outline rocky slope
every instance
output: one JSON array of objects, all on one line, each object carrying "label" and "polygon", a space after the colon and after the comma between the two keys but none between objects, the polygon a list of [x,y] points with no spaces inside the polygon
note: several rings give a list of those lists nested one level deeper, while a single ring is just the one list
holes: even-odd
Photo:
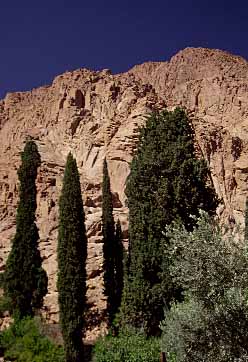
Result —
[{"label": "rocky slope", "polygon": [[[135,67],[123,74],[113,75],[107,70],[96,72],[83,69],[65,73],[55,78],[51,86],[35,89],[29,92],[9,93],[0,103],[0,270],[4,271],[4,266],[10,247],[10,240],[15,230],[15,216],[18,193],[17,170],[24,141],[28,135],[36,140],[42,159],[42,164],[37,182],[38,192],[37,220],[40,232],[40,247],[49,279],[49,292],[45,300],[44,314],[50,322],[56,322],[58,318],[56,283],[56,244],[58,220],[58,201],[66,156],[70,150],[76,156],[80,174],[86,214],[86,221],[89,240],[88,251],[88,298],[92,320],[100,318],[105,305],[102,289],[101,275],[102,271],[101,216],[101,183],[103,158],[107,156],[114,200],[115,216],[120,218],[127,239],[127,209],[125,205],[124,185],[129,171],[129,166],[137,141],[139,127],[144,121],[144,115],[155,109],[161,109],[166,105],[173,107],[177,105],[185,106],[193,118],[198,149],[209,162],[213,181],[218,194],[222,201],[219,211],[221,218],[229,223],[242,222],[245,199],[247,192],[248,163],[246,159],[248,151],[248,63],[244,59],[216,50],[187,48],[176,55],[168,62],[146,63]],[[93,323],[87,336],[92,339],[100,328]]]}]

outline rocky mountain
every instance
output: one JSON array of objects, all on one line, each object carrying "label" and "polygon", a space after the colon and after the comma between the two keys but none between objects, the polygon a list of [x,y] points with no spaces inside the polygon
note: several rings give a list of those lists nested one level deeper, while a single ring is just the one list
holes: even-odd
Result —
[{"label": "rocky mountain", "polygon": [[52,324],[58,321],[58,311],[56,285],[56,245],[58,221],[58,200],[61,188],[65,161],[69,150],[76,156],[80,174],[86,215],[87,232],[89,240],[87,269],[88,275],[88,299],[92,321],[86,338],[93,338],[99,331],[98,321],[105,307],[105,302],[102,292],[101,195],[102,168],[104,156],[108,162],[114,201],[115,218],[120,218],[127,240],[127,222],[128,212],[125,202],[124,188],[130,162],[137,143],[139,128],[144,122],[145,115],[155,109],[180,105],[186,107],[193,121],[196,133],[197,150],[208,160],[213,182],[221,202],[218,212],[221,219],[231,224],[243,222],[243,212],[247,193],[248,163],[246,159],[248,151],[248,62],[240,57],[234,56],[222,51],[198,48],[188,48],[176,54],[169,62],[150,62],[139,65],[122,74],[114,75],[108,70],[95,72],[85,69],[65,73],[55,78],[51,85],[26,92],[9,93],[0,103],[0,268],[3,272],[9,250],[11,238],[15,231],[15,216],[18,194],[17,170],[24,141],[29,135],[36,140],[41,155],[42,163],[37,181],[38,193],[37,221],[40,232],[40,248],[49,277],[49,292],[45,299],[44,315]]}]

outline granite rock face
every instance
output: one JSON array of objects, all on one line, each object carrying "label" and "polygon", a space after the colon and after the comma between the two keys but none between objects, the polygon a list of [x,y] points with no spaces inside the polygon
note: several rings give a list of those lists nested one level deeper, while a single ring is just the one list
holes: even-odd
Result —
[{"label": "granite rock face", "polygon": [[198,150],[207,160],[210,166],[212,181],[222,202],[218,210],[221,219],[232,224],[243,221],[243,212],[247,193],[248,163],[247,159],[248,147],[248,61],[218,50],[188,48],[175,55],[169,62],[147,63],[136,66],[126,73],[114,75],[108,70],[96,72],[83,69],[65,73],[55,78],[51,85],[27,92],[9,93],[0,103],[0,270],[3,271],[7,256],[10,249],[10,242],[15,230],[15,216],[18,199],[18,188],[17,171],[24,142],[29,135],[36,141],[41,155],[42,163],[37,181],[38,195],[37,222],[40,234],[40,248],[44,261],[44,266],[49,276],[49,291],[45,299],[44,315],[52,323],[58,322],[58,311],[56,285],[56,247],[58,220],[58,200],[61,189],[65,162],[69,150],[76,157],[81,179],[82,190],[85,208],[88,239],[88,300],[90,307],[89,313],[93,322],[85,336],[93,340],[100,330],[99,323],[106,305],[102,290],[101,198],[101,186],[103,158],[107,157],[113,195],[115,217],[120,219],[127,240],[128,211],[125,202],[125,181],[129,171],[129,165],[137,143],[139,128],[144,122],[145,115],[153,110],[163,109],[167,105],[170,109],[178,105],[186,107],[192,119],[196,134],[196,143]]},{"label": "granite rock face", "polygon": [[248,188],[247,181],[248,164],[247,159],[248,131],[248,62],[242,58],[219,50],[187,48],[174,56],[169,62],[161,63],[147,63],[136,66],[128,72],[144,83],[149,82],[160,96],[165,100],[168,107],[185,106],[192,117],[196,133],[196,141],[201,152],[209,163],[214,186],[222,202],[219,211],[222,220],[231,223],[242,223],[244,206]]}]

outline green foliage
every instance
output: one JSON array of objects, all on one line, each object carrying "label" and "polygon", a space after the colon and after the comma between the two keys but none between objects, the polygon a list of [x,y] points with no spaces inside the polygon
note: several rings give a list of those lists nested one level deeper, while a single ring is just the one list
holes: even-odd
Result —
[{"label": "green foliage", "polygon": [[142,333],[138,333],[130,330],[120,333],[118,337],[113,337],[110,335],[99,340],[97,342],[94,349],[93,360],[95,362],[159,362],[160,350],[160,340],[157,338],[151,338],[147,339]]},{"label": "green foliage", "polygon": [[66,361],[71,362],[77,362],[83,360],[82,330],[83,326],[83,316],[86,300],[86,268],[85,268],[87,253],[87,240],[85,226],[84,222],[85,218],[81,193],[80,180],[77,167],[76,162],[71,153],[69,153],[66,164],[61,195],[59,203],[59,225],[58,248],[58,280],[57,284],[59,296],[60,320],[65,349]]},{"label": "green foliage", "polygon": [[[238,234],[230,235],[223,235],[219,225],[213,222],[206,213],[201,212],[201,217],[196,220],[196,225],[191,233],[188,232],[185,227],[178,224],[174,224],[167,229],[167,235],[170,240],[170,256],[171,260],[170,269],[170,273],[174,281],[181,284],[185,290],[188,290],[208,308],[213,308],[222,301],[227,292],[235,288],[239,288],[240,292],[246,290],[248,279],[248,263],[247,259],[246,246],[240,238]],[[166,244],[164,253],[168,254],[168,248]]]},{"label": "green foliage", "polygon": [[0,347],[3,351],[5,360],[12,360],[22,362],[64,362],[64,356],[63,349],[55,345],[46,337],[41,335],[35,320],[30,318],[25,318],[16,322],[9,328],[4,331],[0,333]]},{"label": "green foliage", "polygon": [[0,274],[0,288],[3,288],[4,286],[4,274],[2,271]]},{"label": "green foliage", "polygon": [[174,112],[164,111],[160,113],[154,113],[147,118],[146,125],[140,130],[139,142],[136,154],[131,164],[131,171],[127,181],[126,192],[128,198],[129,214],[129,246],[128,275],[124,287],[122,306],[122,318],[125,324],[130,324],[135,327],[142,328],[149,334],[157,333],[159,322],[163,316],[164,300],[168,303],[177,296],[179,290],[175,290],[169,281],[164,282],[167,277],[168,262],[163,262],[164,229],[165,225],[169,225],[174,220],[180,220],[188,230],[191,230],[195,222],[191,215],[198,215],[199,207],[211,213],[215,212],[217,201],[212,187],[207,184],[209,172],[205,162],[196,158],[194,147],[194,134],[193,129],[184,111],[177,108]]},{"label": "green foliage", "polygon": [[120,306],[123,286],[123,256],[122,235],[121,226],[119,220],[115,226],[113,215],[113,207],[109,176],[106,159],[105,158],[103,168],[103,174],[102,195],[103,199],[102,206],[102,222],[103,244],[103,259],[104,281],[104,292],[107,298],[107,314],[109,327],[113,324],[114,318]]},{"label": "green foliage", "polygon": [[115,273],[115,302],[116,312],[118,311],[121,304],[122,293],[123,289],[124,281],[124,250],[122,242],[122,232],[121,225],[119,219],[118,219],[116,224],[115,233],[115,253],[114,257]]},{"label": "green foliage", "polygon": [[[171,257],[170,272],[175,283],[180,283],[188,293],[184,303],[174,305],[167,314],[161,327],[163,331],[162,348],[170,355],[176,355],[176,361],[192,362],[196,361],[213,362],[245,361],[248,357],[248,267],[247,246],[239,239],[237,234],[224,236],[219,227],[213,223],[206,213],[202,213],[201,217],[193,231],[189,233],[184,227],[175,224],[168,229],[167,234],[171,241],[170,253]],[[168,254],[167,244],[164,251]]]},{"label": "green foliage", "polygon": [[162,344],[162,349],[167,352],[167,356],[175,356],[176,362],[213,362],[246,361],[248,357],[248,349],[247,345],[248,339],[247,331],[248,325],[248,318],[247,297],[242,299],[235,293],[231,293],[221,305],[217,305],[215,309],[211,311],[205,308],[199,300],[191,298],[180,304],[174,305],[166,316],[165,320],[161,327],[163,331]]},{"label": "green foliage", "polygon": [[21,317],[33,314],[34,310],[41,307],[43,303],[43,298],[47,291],[47,276],[42,266],[42,261],[38,247],[38,238],[39,240],[38,230],[35,222],[36,200],[36,196],[37,192],[35,182],[37,174],[37,169],[40,165],[40,156],[36,144],[32,141],[28,141],[25,146],[24,150],[21,155],[22,163],[18,171],[19,181],[20,181],[19,194],[20,199],[17,210],[16,225],[16,233],[12,242],[12,248],[7,261],[3,284],[5,297],[11,301],[12,311],[16,317]]},{"label": "green foliage", "polygon": [[248,242],[248,198],[246,198],[245,214],[245,227],[244,234],[244,238],[247,244]]},{"label": "green foliage", "polygon": [[13,310],[12,309],[11,299],[6,297],[7,296],[2,296],[0,299],[0,317],[3,317],[5,312]]},{"label": "green foliage", "polygon": [[107,305],[106,312],[107,310],[108,322],[111,326],[114,317],[115,311],[115,290],[114,286],[115,272],[114,264],[115,250],[114,252],[115,244],[115,227],[113,215],[113,207],[111,191],[110,186],[110,181],[108,172],[107,163],[106,159],[104,159],[103,172],[102,195],[103,200],[102,203],[102,223],[103,245],[103,251],[104,289],[104,293],[107,298]]},{"label": "green foliage", "polygon": [[201,344],[199,331],[200,332],[204,331],[205,324],[202,318],[202,310],[201,305],[192,299],[188,301],[187,299],[182,303],[175,304],[171,307],[170,311],[165,314],[166,315],[165,319],[161,325],[163,331],[162,340],[162,348],[166,353],[168,357],[174,356],[176,362],[186,361],[187,352],[196,342],[200,345]]}]

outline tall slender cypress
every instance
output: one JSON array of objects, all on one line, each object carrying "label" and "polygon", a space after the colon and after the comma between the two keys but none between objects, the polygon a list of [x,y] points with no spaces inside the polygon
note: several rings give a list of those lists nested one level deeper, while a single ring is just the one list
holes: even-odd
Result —
[{"label": "tall slender cypress", "polygon": [[16,233],[12,242],[12,247],[8,258],[4,275],[4,295],[9,299],[12,311],[15,317],[21,318],[28,315],[33,315],[36,309],[41,307],[43,303],[43,298],[47,291],[47,277],[46,273],[42,267],[42,261],[38,247],[38,240],[39,238],[38,229],[35,222],[36,219],[35,214],[37,206],[36,199],[37,191],[35,182],[37,175],[37,170],[41,163],[39,153],[36,145],[32,140],[28,140],[25,145],[24,150],[21,155],[22,162],[18,171],[18,175],[20,184],[19,189],[19,203],[17,208],[16,225]]},{"label": "tall slender cypress", "polygon": [[115,310],[115,269],[114,265],[115,259],[115,255],[114,251],[115,247],[115,226],[113,214],[113,206],[111,190],[110,185],[110,181],[106,159],[104,159],[103,170],[102,197],[102,223],[103,245],[103,254],[104,286],[104,293],[107,299],[107,306],[106,310],[107,312],[108,324],[111,325],[113,321]]},{"label": "tall slender cypress", "polygon": [[123,289],[124,281],[124,250],[122,242],[122,231],[120,221],[118,218],[116,225],[115,232],[115,251],[114,256],[115,278],[115,303],[116,313],[117,313],[121,304],[122,293]]},{"label": "tall slender cypress", "polygon": [[217,204],[217,200],[212,186],[208,184],[209,170],[204,160],[197,159],[194,147],[194,131],[184,111],[178,108],[171,112],[166,110],[160,113],[151,114],[147,119],[146,125],[141,129],[137,151],[131,164],[131,171],[127,181],[126,190],[129,209],[129,242],[128,275],[125,279],[122,307],[122,317],[125,324],[130,324],[135,327],[144,329],[147,334],[154,334],[159,331],[158,325],[163,316],[164,304],[175,297],[174,291],[169,282],[167,283],[169,261],[164,254],[164,245],[168,242],[165,237],[165,228],[174,220],[180,221],[188,230],[192,230],[195,221],[192,215],[198,215],[200,208],[210,213],[214,214]]},{"label": "tall slender cypress", "polygon": [[86,301],[86,268],[87,246],[87,240],[85,226],[85,217],[81,193],[80,180],[76,162],[71,153],[69,153],[66,164],[61,195],[59,203],[59,225],[58,248],[58,280],[57,284],[59,296],[60,320],[64,342],[65,353],[67,362],[80,362],[84,360],[83,353],[82,331],[84,318],[83,317]]}]

